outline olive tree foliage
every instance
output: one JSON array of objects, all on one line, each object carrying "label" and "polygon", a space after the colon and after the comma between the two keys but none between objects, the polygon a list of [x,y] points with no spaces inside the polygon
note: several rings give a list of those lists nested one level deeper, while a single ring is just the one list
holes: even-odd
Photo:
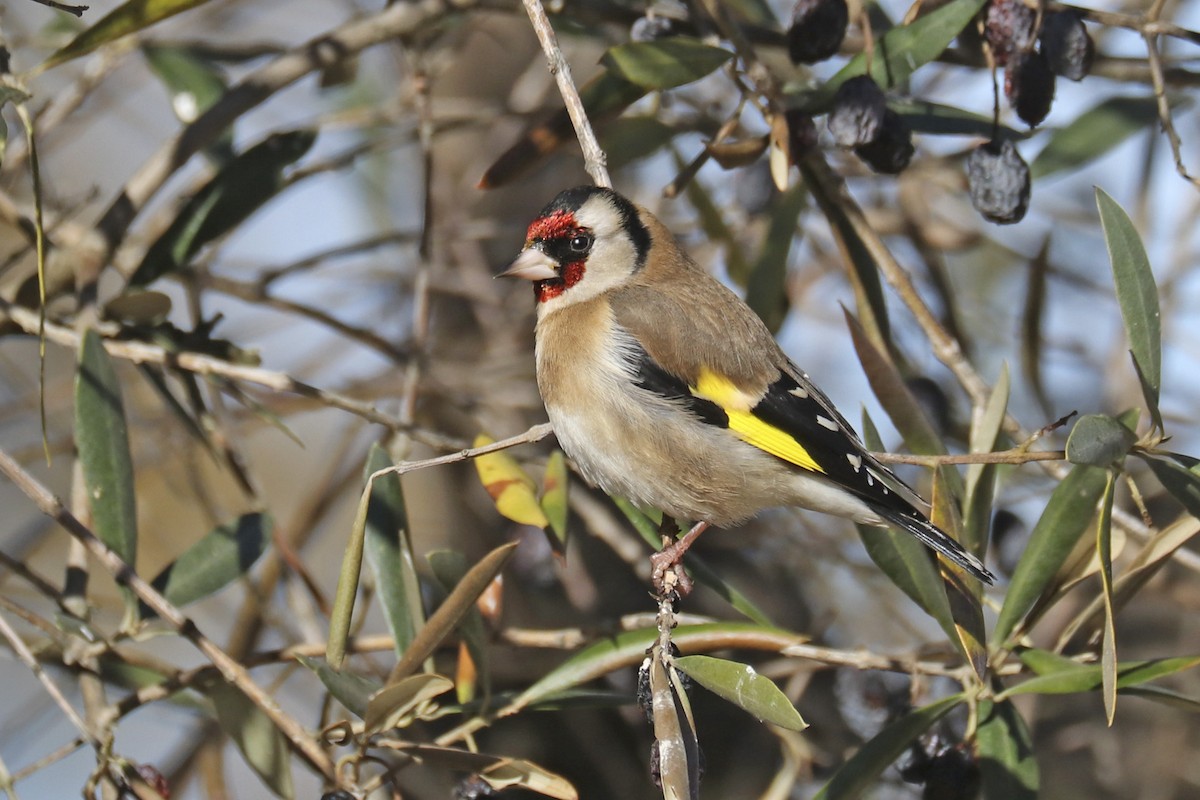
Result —
[{"label": "olive tree foliage", "polygon": [[[1072,6],[991,0],[846,5],[838,0],[656,2],[429,0],[394,2],[138,0],[83,5],[13,1],[0,18],[0,472],[0,638],[4,649],[0,793],[9,797],[560,797],[1183,797],[1194,793],[1198,654],[1191,615],[1200,560],[1200,437],[1197,432],[1195,94],[1196,3]],[[901,535],[783,509],[706,537],[686,563],[699,588],[680,602],[650,597],[647,555],[661,544],[656,514],[587,488],[552,442],[532,377],[533,302],[526,287],[491,280],[520,248],[529,219],[560,189],[605,180],[661,216],[688,251],[741,293],[879,452],[931,499],[933,519],[989,564],[999,584],[982,588]]]}]

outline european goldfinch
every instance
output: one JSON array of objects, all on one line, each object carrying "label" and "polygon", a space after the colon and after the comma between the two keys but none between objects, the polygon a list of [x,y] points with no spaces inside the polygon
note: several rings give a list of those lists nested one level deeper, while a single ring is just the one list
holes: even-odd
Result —
[{"label": "european goldfinch", "polygon": [[706,525],[730,526],[770,507],[797,506],[849,518],[857,523],[901,528],[987,584],[995,580],[977,558],[925,518],[925,502],[867,450],[826,396],[786,357],[757,315],[739,298],[690,258],[658,218],[612,190],[584,185],[561,192],[529,227],[523,250],[502,275],[532,280],[537,303],[536,370],[540,393],[560,444],[586,480],[643,508],[656,508],[676,519],[698,522],[670,556],[673,563]]}]

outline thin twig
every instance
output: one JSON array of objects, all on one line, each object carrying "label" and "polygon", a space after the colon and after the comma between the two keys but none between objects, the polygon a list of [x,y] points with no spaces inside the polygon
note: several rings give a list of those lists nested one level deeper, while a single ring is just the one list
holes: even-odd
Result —
[{"label": "thin twig", "polygon": [[306,75],[320,71],[371,46],[413,33],[447,14],[466,11],[474,4],[472,0],[462,0],[452,3],[442,0],[418,0],[389,5],[378,13],[357,18],[334,30],[295,47],[245,76],[238,84],[230,88],[219,100],[151,156],[120,190],[97,225],[106,242],[105,262],[123,239],[128,228],[147,203],[190,157],[208,145],[243,114]]},{"label": "thin twig", "polygon": [[267,716],[295,750],[329,781],[336,783],[338,778],[334,764],[300,723],[282,711],[277,702],[253,681],[245,668],[204,635],[194,621],[187,617],[137,574],[132,567],[99,539],[82,523],[45,487],[4,451],[0,449],[0,470],[45,514],[56,521],[76,540],[82,543],[93,558],[105,568],[118,584],[128,588],[181,636],[189,640],[221,673],[224,678],[236,687]]},{"label": "thin twig", "polygon": [[1065,451],[1055,451],[1025,452],[1017,448],[1009,450],[996,452],[939,455],[920,455],[877,452],[871,455],[883,463],[914,465],[932,467],[947,465],[982,464],[1020,464],[1043,461],[1061,461],[1066,459]]},{"label": "thin twig", "polygon": [[408,349],[392,342],[368,328],[354,326],[325,311],[309,305],[270,294],[263,286],[263,282],[242,282],[211,274],[203,279],[204,287],[249,302],[257,303],[286,313],[290,313],[321,325],[351,341],[361,344],[396,362],[402,362],[411,358]]},{"label": "thin twig", "polygon": [[1170,105],[1166,92],[1162,66],[1155,35],[1144,31],[1143,37],[1147,51],[1147,58],[1159,119],[1172,152],[1176,169],[1180,176],[1194,185],[1200,187],[1200,182],[1190,174],[1183,162],[1181,151],[1181,141],[1174,127]]},{"label": "thin twig", "polygon": [[[109,355],[139,364],[167,365],[200,375],[214,375],[262,386],[275,391],[296,394],[351,413],[392,430],[400,430],[404,427],[399,420],[376,409],[374,405],[360,401],[301,382],[283,373],[252,366],[237,364],[204,354],[192,352],[172,353],[161,347],[144,342],[104,338],[103,343]],[[0,298],[0,318],[7,317],[31,335],[36,335],[38,327],[38,314]],[[69,328],[47,321],[44,334],[47,340],[66,347],[77,348],[80,341],[80,334]]]},{"label": "thin twig", "polygon": [[47,693],[68,719],[94,749],[101,750],[104,745],[69,703],[58,687],[42,668],[36,658],[13,628],[9,624],[5,616],[0,613],[0,635],[7,641],[19,660],[32,672],[44,687]]},{"label": "thin twig", "polygon": [[55,0],[34,0],[32,1],[61,11],[69,13],[77,17],[82,18],[84,12],[91,7],[84,5],[71,5],[59,2]]},{"label": "thin twig", "polygon": [[585,169],[597,185],[611,189],[612,185],[606,166],[606,157],[597,140],[572,77],[570,68],[557,42],[556,36],[540,0],[523,0],[524,5],[548,61],[548,68],[554,76],[575,130],[583,154]]},{"label": "thin twig", "polygon": [[413,462],[402,462],[374,472],[370,477],[370,482],[390,473],[400,475],[431,467],[460,462],[480,456],[510,448],[518,445],[538,442],[550,435],[553,431],[551,423],[541,423],[532,427],[520,434],[483,446],[465,449],[441,456]]},{"label": "thin twig", "polygon": [[[947,663],[885,656],[865,651],[844,650],[805,643],[800,643],[784,648],[780,655],[814,661],[833,667],[849,667],[861,670],[873,670],[894,672],[912,675],[920,674],[950,677],[963,681],[972,668],[958,663],[953,666]],[[1022,668],[1021,664],[1015,663],[1006,666],[999,674],[1017,674]]]}]

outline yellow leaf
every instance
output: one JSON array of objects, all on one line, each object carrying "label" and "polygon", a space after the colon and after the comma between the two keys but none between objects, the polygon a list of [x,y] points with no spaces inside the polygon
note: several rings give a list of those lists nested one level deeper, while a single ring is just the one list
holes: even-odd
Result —
[{"label": "yellow leaf", "polygon": [[[514,459],[501,451],[476,457],[475,462],[482,484],[492,498],[500,514],[514,522],[545,528],[550,524],[537,499],[535,482]],[[474,447],[481,447],[495,441],[481,433],[474,442]]]},{"label": "yellow leaf", "polygon": [[569,512],[567,490],[568,484],[565,457],[561,450],[556,450],[549,458],[544,476],[541,506],[549,521],[556,538],[552,538],[552,543],[557,543],[560,552],[565,545]]}]

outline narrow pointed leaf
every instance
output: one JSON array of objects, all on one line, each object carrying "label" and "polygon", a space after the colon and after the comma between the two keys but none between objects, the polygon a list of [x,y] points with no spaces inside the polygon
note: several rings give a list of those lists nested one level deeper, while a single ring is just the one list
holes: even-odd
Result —
[{"label": "narrow pointed leaf", "polygon": [[[870,341],[866,331],[844,307],[843,312],[859,360],[873,392],[910,449],[915,453],[929,455],[940,455],[948,452],[945,443],[922,406],[909,388],[890,354],[878,348]],[[946,466],[938,469],[950,498],[957,505],[965,494],[962,474],[952,467]]]},{"label": "narrow pointed leaf", "polygon": [[[486,170],[476,186],[481,189],[497,188],[513,181],[568,141],[574,141],[573,124],[567,111],[563,108],[546,120],[535,125],[525,132],[519,140],[497,158]],[[646,94],[646,90],[605,69],[580,88],[580,96],[587,114],[593,125],[616,117],[628,107]]]},{"label": "narrow pointed leaf", "polygon": [[86,54],[102,46],[129,34],[145,29],[162,20],[205,3],[208,0],[128,0],[75,37],[72,41],[54,53],[39,68],[45,70]]},{"label": "narrow pointed leaf", "polygon": [[699,80],[717,69],[734,56],[730,51],[708,45],[690,37],[676,36],[649,42],[633,42],[612,47],[603,56],[602,61],[613,73],[638,86],[651,90],[669,89]]},{"label": "narrow pointed leaf", "polygon": [[845,263],[854,291],[857,316],[869,339],[877,349],[885,349],[891,345],[890,322],[877,263],[860,231],[864,221],[862,212],[849,193],[844,181],[821,158],[809,157],[801,160],[798,165],[804,181],[829,224]]},{"label": "narrow pointed leaf", "polygon": [[182,122],[190,123],[217,101],[226,91],[227,86],[223,73],[209,62],[196,56],[191,50],[185,48],[154,45],[146,45],[141,50],[147,62],[155,74],[171,94],[171,104],[176,115]]},{"label": "narrow pointed leaf", "polygon": [[[223,96],[227,88],[227,83],[224,73],[211,62],[196,55],[191,49],[184,47],[145,45],[142,50],[148,64],[170,94],[171,107],[177,118],[184,123],[191,123]],[[205,150],[217,161],[223,163],[234,157],[232,128],[228,128]]]},{"label": "narrow pointed leaf", "polygon": [[1137,440],[1136,434],[1112,416],[1097,414],[1089,414],[1079,418],[1072,430],[1066,445],[1066,455],[1069,462],[1099,467],[1107,467],[1122,460]]},{"label": "narrow pointed leaf", "polygon": [[[379,599],[386,623],[394,638],[397,657],[401,656],[424,621],[420,587],[407,528],[408,522],[402,486],[398,475],[391,473],[375,479],[372,485],[366,513],[365,540],[365,556],[374,576]],[[365,471],[367,476],[391,466],[391,460],[385,450],[376,443],[371,446]]]},{"label": "narrow pointed leaf", "polygon": [[[988,538],[998,465],[992,464],[973,464],[968,466],[965,479],[965,492],[962,544],[978,556],[983,557],[988,550]],[[1009,368],[1004,364],[983,411],[973,422],[969,439],[970,453],[985,453],[994,451],[998,445],[1006,413],[1010,387]]]},{"label": "narrow pointed leaf", "polygon": [[289,800],[295,796],[290,768],[291,755],[285,737],[259,707],[255,705],[236,687],[218,679],[202,690],[213,702],[220,727],[230,738],[242,754],[246,762],[262,780],[275,796]]},{"label": "narrow pointed leaf", "polygon": [[1138,697],[1174,708],[1194,713],[1200,713],[1200,698],[1192,697],[1160,686],[1144,685],[1145,686],[1129,687],[1119,690],[1123,695]]},{"label": "narrow pointed leaf", "polygon": [[461,772],[473,772],[498,791],[511,787],[519,787],[559,800],[577,800],[579,794],[566,779],[527,760],[507,757],[455,748],[424,744],[397,744],[396,750],[413,756],[421,763],[427,763]]},{"label": "narrow pointed leaf", "polygon": [[[615,634],[585,648],[546,674],[511,702],[500,715],[512,714],[534,703],[538,703],[613,672],[640,663],[657,637],[657,632],[653,627]],[[790,645],[804,641],[803,637],[776,628],[749,623],[724,622],[694,625],[681,625],[672,632],[672,642],[685,654],[701,647],[708,651],[731,647],[746,647],[750,641],[761,642],[775,653]]]},{"label": "narrow pointed leaf", "polygon": [[1134,358],[1157,405],[1161,383],[1161,316],[1156,282],[1140,236],[1127,214],[1107,193],[1097,187],[1096,200],[1113,271],[1117,297]]},{"label": "narrow pointed leaf", "polygon": [[[90,329],[85,332],[80,348],[75,383],[75,433],[76,445],[96,532],[99,538],[129,565],[135,567],[138,539],[136,504],[132,459],[120,384],[111,360],[98,334]],[[138,606],[136,600],[128,590],[123,590],[126,602],[126,624],[136,619]]]},{"label": "narrow pointed leaf", "polygon": [[130,279],[130,286],[143,286],[166,274],[184,268],[205,245],[234,229],[280,192],[285,186],[284,169],[302,157],[315,141],[316,133],[310,129],[272,134],[263,141],[232,159],[184,205],[166,231],[149,247],[143,260]]},{"label": "narrow pointed leaf", "polygon": [[1076,117],[1070,124],[1053,132],[1049,140],[1029,168],[1034,178],[1041,178],[1057,172],[1075,169],[1109,152],[1134,134],[1151,129],[1158,121],[1157,100],[1153,97],[1118,96],[1105,99]]},{"label": "narrow pointed leaf", "polygon": [[962,695],[952,695],[913,711],[888,725],[878,734],[866,743],[850,758],[840,766],[826,785],[814,796],[814,800],[849,800],[860,797],[876,783],[882,773],[890,766],[910,747],[912,743],[936,722],[964,701]]},{"label": "narrow pointed leaf", "polygon": [[[986,674],[988,656],[986,642],[986,632],[981,601],[983,584],[971,578],[965,569],[939,557],[936,562],[949,606],[956,636],[953,640],[979,679],[983,680]],[[961,537],[962,524],[946,486],[944,470],[937,470],[934,475],[930,521],[957,539]]]},{"label": "narrow pointed leaf", "polygon": [[359,718],[365,718],[370,698],[381,689],[381,685],[376,681],[353,673],[337,671],[322,659],[299,655],[296,660],[314,673],[334,698]]},{"label": "narrow pointed leaf", "polygon": [[[942,579],[933,552],[906,533],[886,528],[858,524],[857,529],[869,556],[901,590],[939,623],[951,642],[957,642],[958,636]],[[882,450],[882,445],[875,425],[864,409],[863,416],[863,441],[869,450]]]},{"label": "narrow pointed leaf", "polygon": [[[207,597],[248,572],[271,542],[272,518],[268,515],[256,512],[242,515],[232,522],[217,527],[194,544],[164,569],[153,581],[153,585],[175,606],[183,606]],[[143,613],[148,614],[149,610],[144,608]]]},{"label": "narrow pointed leaf", "polygon": [[[703,183],[695,180],[688,180],[685,192],[687,199],[696,211],[700,226],[709,241],[723,248],[726,261],[726,270],[730,278],[739,285],[744,285],[749,275],[750,265],[744,253],[739,239],[724,218],[724,211],[715,201]],[[686,168],[676,152],[676,162],[681,171]]]},{"label": "narrow pointed leaf", "polygon": [[388,684],[370,696],[364,718],[364,732],[368,735],[393,728],[405,726],[423,704],[453,689],[454,682],[443,676],[430,673],[418,673]]},{"label": "narrow pointed leaf", "polygon": [[[515,522],[545,528],[550,524],[537,499],[535,480],[507,453],[501,451],[486,454],[476,458],[474,462],[482,484],[493,500],[499,514]],[[473,447],[478,448],[494,442],[491,437],[481,434],[474,440]]]},{"label": "narrow pointed leaf", "polygon": [[[916,69],[940,56],[954,39],[972,20],[984,5],[987,0],[953,0],[936,10],[922,16],[907,25],[895,26],[875,42],[873,57],[870,61],[870,73],[881,87],[888,89],[904,84]],[[834,91],[849,78],[867,73],[868,58],[861,52],[827,82],[824,91],[831,98]]]},{"label": "narrow pointed leaf", "polygon": [[773,332],[777,332],[788,313],[789,305],[786,283],[788,257],[797,235],[797,219],[807,204],[808,193],[803,185],[799,185],[776,198],[771,213],[770,224],[759,255],[750,271],[746,289],[746,301]]},{"label": "narrow pointed leaf", "polygon": [[326,662],[334,669],[340,669],[344,661],[358,588],[360,579],[370,495],[369,486],[360,497],[355,519],[349,535],[339,574],[333,605],[330,614],[330,624],[325,653]]},{"label": "narrow pointed leaf", "polygon": [[1102,692],[1107,722],[1111,728],[1115,715],[1117,666],[1115,616],[1113,597],[1112,556],[1112,512],[1116,480],[1116,474],[1110,471],[1098,518],[1096,547],[1099,558],[1105,613],[1101,652],[1102,682]]},{"label": "narrow pointed leaf", "polygon": [[768,678],[757,673],[751,666],[733,661],[701,655],[674,658],[673,662],[675,666],[705,688],[746,711],[758,720],[799,732],[808,726],[786,695]]},{"label": "narrow pointed leaf", "polygon": [[607,166],[613,171],[658,152],[677,134],[676,129],[651,115],[631,115],[614,120],[606,125],[600,139],[600,145],[607,157]]},{"label": "narrow pointed leaf", "polygon": [[1141,453],[1143,459],[1170,495],[1181,504],[1189,514],[1200,519],[1200,460],[1183,455],[1168,453]]},{"label": "narrow pointed leaf", "polygon": [[1043,369],[1043,327],[1048,275],[1050,271],[1049,256],[1051,237],[1046,235],[1037,254],[1029,266],[1029,280],[1024,301],[1021,323],[1021,354],[1022,370],[1043,412],[1049,417],[1051,406],[1045,387]]},{"label": "narrow pointed leaf", "polygon": [[[1156,532],[1132,560],[1128,567],[1114,583],[1113,602],[1114,608],[1118,610],[1128,603],[1171,558],[1175,552],[1185,545],[1200,532],[1200,519],[1186,514],[1166,528]],[[1081,631],[1091,632],[1103,617],[1104,609],[1101,597],[1097,597],[1081,612],[1076,616],[1060,635],[1056,648],[1063,649]]]},{"label": "narrow pointed leaf", "polygon": [[1094,516],[1097,503],[1106,484],[1107,472],[1099,468],[1079,465],[1075,467],[1053,492],[1034,530],[1014,573],[993,633],[993,643],[1004,643],[1018,623],[1032,607],[1059,569]]},{"label": "narrow pointed leaf", "polygon": [[480,771],[477,776],[498,793],[511,788],[521,789],[558,800],[577,800],[578,792],[565,777],[549,771],[528,760],[509,758],[500,758],[493,764]]},{"label": "narrow pointed leaf", "polygon": [[[490,671],[485,628],[482,616],[478,608],[473,605],[463,615],[459,623],[458,630],[467,648],[470,658],[485,689],[485,693],[490,694]],[[445,591],[450,594],[467,574],[470,565],[461,553],[449,550],[442,550],[429,553],[427,557],[435,577]],[[459,698],[460,702],[467,702],[466,691],[473,697],[474,686],[466,687],[458,682]]]},{"label": "narrow pointed leaf", "polygon": [[1031,734],[1026,723],[1012,703],[984,701],[978,707],[979,722],[976,734],[976,746],[981,776],[981,788],[985,800],[1038,800],[1040,777]]},{"label": "narrow pointed leaf", "polygon": [[1040,675],[1053,673],[1076,668],[1081,664],[1077,661],[1059,653],[1037,648],[1023,648],[1018,651],[1018,656],[1023,664],[1028,667],[1035,673]]},{"label": "narrow pointed leaf", "polygon": [[388,681],[389,685],[409,676],[455,629],[466,614],[473,609],[476,601],[505,566],[518,545],[514,542],[497,547],[470,568],[438,609],[431,615],[389,675]]},{"label": "narrow pointed leaf", "polygon": [[[999,697],[1030,693],[1047,694],[1060,694],[1075,693],[1100,689],[1103,683],[1102,666],[1095,664],[1080,664],[1065,658],[1056,664],[1037,651],[1021,652],[1021,661],[1035,664],[1038,675],[1006,689]],[[1116,687],[1120,689],[1142,685],[1151,681],[1200,666],[1200,655],[1118,663],[1116,670]],[[1034,653],[1038,653],[1035,660],[1030,658]]]},{"label": "narrow pointed leaf", "polygon": [[998,127],[990,114],[982,114],[917,98],[897,97],[888,99],[888,107],[899,115],[912,132],[939,135],[968,135],[992,138],[1000,135],[1015,142],[1027,138],[1029,134],[1004,125]]}]

